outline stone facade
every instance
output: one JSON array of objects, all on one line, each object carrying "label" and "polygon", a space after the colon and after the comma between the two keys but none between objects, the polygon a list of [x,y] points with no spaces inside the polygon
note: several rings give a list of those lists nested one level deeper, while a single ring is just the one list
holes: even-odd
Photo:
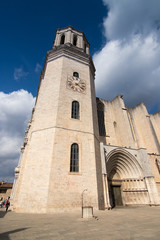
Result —
[{"label": "stone facade", "polygon": [[152,115],[148,114],[147,110],[143,103],[140,104],[134,108],[127,108],[124,103],[123,96],[119,95],[111,102],[101,99],[97,99],[97,105],[100,129],[101,134],[100,138],[101,144],[101,157],[103,169],[102,171],[104,180],[106,182],[107,186],[104,191],[104,195],[106,195],[106,200],[105,207],[110,208],[117,203],[113,203],[114,194],[113,192],[114,186],[120,187],[122,202],[123,205],[146,204],[154,205],[159,204],[159,194],[158,192],[160,184],[160,173],[158,169],[159,159],[160,158],[159,129],[160,114],[158,113]]},{"label": "stone facade", "polygon": [[154,205],[159,203],[159,195],[157,189],[160,181],[158,165],[160,150],[160,128],[159,130],[160,116],[158,113],[154,115],[149,115],[143,103],[133,109],[125,107],[122,96],[118,96],[111,102],[101,99],[96,99],[95,93],[94,78],[95,69],[91,58],[89,54],[89,44],[84,34],[71,27],[66,28],[57,30],[53,48],[48,52],[43,70],[40,79],[35,107],[33,111],[31,120],[26,131],[24,144],[21,149],[21,156],[18,166],[15,170],[15,177],[14,186],[11,197],[13,210],[20,212],[35,212],[39,213],[68,211],[80,209],[83,204],[83,207],[91,206],[97,209],[111,208],[115,205],[146,204]]}]

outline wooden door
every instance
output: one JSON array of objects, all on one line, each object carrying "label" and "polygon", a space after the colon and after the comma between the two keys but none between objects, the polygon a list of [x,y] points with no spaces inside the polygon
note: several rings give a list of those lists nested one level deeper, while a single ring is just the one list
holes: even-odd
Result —
[{"label": "wooden door", "polygon": [[113,207],[118,206],[122,206],[123,205],[122,201],[121,190],[121,186],[119,185],[115,185],[117,186],[113,185],[111,186],[112,192],[112,199]]}]

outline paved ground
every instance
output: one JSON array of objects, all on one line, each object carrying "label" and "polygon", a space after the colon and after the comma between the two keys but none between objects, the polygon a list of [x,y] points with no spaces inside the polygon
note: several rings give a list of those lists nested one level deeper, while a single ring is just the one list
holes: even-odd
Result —
[{"label": "paved ground", "polygon": [[98,216],[98,220],[95,218],[86,220],[81,218],[81,213],[63,214],[20,214],[9,211],[10,212],[5,213],[4,209],[0,210],[0,240],[42,240],[104,240],[102,239],[109,240],[160,240],[160,207],[151,207],[134,207],[116,208],[112,210],[108,211],[101,211],[95,212],[95,215]]}]

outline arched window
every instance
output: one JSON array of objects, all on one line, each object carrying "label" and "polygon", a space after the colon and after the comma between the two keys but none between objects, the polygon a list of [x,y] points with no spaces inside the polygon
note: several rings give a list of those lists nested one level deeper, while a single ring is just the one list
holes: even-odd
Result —
[{"label": "arched window", "polygon": [[78,36],[74,35],[73,40],[73,45],[76,46],[77,44],[77,37]]},{"label": "arched window", "polygon": [[70,172],[79,172],[79,147],[77,143],[73,143],[71,146],[70,162]]},{"label": "arched window", "polygon": [[79,102],[75,101],[73,101],[72,104],[72,110],[71,117],[75,119],[79,119]]},{"label": "arched window", "polygon": [[61,45],[64,44],[65,40],[65,36],[64,33],[61,37],[60,45],[61,43]]},{"label": "arched window", "polygon": [[73,72],[73,76],[79,78],[79,73],[77,72]]}]

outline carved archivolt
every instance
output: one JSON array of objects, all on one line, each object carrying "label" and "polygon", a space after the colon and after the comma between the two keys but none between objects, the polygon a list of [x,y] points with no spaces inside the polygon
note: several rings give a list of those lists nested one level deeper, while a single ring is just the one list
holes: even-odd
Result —
[{"label": "carved archivolt", "polygon": [[128,178],[129,176],[133,178],[143,178],[142,169],[137,160],[128,152],[124,150],[120,149],[116,149],[112,151],[107,155],[106,156],[106,165],[107,175],[109,175],[114,169],[121,177],[122,178]]}]

